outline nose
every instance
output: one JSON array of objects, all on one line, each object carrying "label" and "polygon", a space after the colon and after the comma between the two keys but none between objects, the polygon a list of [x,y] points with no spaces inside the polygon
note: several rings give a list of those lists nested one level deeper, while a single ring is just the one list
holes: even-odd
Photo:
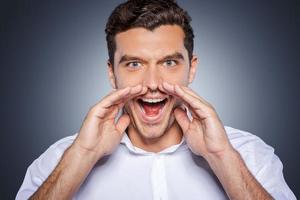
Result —
[{"label": "nose", "polygon": [[151,91],[156,91],[158,88],[159,84],[163,83],[162,82],[161,76],[159,71],[157,67],[157,66],[152,65],[154,66],[149,66],[144,77],[144,85]]}]

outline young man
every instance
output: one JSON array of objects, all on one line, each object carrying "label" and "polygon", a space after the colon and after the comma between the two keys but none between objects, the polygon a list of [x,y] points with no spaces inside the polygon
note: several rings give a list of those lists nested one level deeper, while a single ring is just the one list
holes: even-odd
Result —
[{"label": "young man", "polygon": [[224,127],[213,106],[188,87],[194,78],[198,59],[193,53],[193,31],[190,25],[191,17],[172,0],[131,0],[118,6],[110,16],[106,28],[109,57],[108,68],[109,79],[114,90],[90,109],[78,134],[64,138],[53,145],[28,167],[24,181],[15,199],[74,199],[156,199],[166,200],[185,199],[296,199],[283,178],[281,161],[274,153],[273,148],[267,145],[259,138],[249,133],[229,127]]}]

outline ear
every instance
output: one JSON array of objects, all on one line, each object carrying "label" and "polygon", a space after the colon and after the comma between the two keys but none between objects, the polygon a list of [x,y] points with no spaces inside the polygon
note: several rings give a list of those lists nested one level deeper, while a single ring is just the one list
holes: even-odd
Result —
[{"label": "ear", "polygon": [[197,69],[198,59],[196,55],[193,55],[191,62],[191,65],[189,71],[188,83],[191,84],[193,81],[195,77]]},{"label": "ear", "polygon": [[111,85],[113,89],[116,89],[116,81],[115,77],[114,70],[113,66],[109,60],[107,62],[108,72],[109,80]]}]

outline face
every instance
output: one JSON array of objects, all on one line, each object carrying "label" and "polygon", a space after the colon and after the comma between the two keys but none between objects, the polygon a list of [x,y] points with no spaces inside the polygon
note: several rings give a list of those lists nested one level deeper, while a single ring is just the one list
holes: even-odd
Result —
[{"label": "face", "polygon": [[194,56],[189,65],[188,53],[184,45],[184,33],[181,27],[177,25],[162,25],[152,31],[142,28],[134,28],[116,35],[116,50],[114,60],[114,67],[108,62],[109,70],[109,77],[113,87],[120,88],[142,84],[148,88],[147,93],[141,96],[135,98],[129,101],[125,104],[125,111],[129,114],[131,121],[129,126],[129,130],[134,131],[146,139],[153,139],[161,137],[165,132],[173,126],[174,122],[173,110],[177,106],[181,106],[178,100],[159,89],[159,85],[165,82],[186,86],[191,83],[194,77],[196,69],[197,58]]}]

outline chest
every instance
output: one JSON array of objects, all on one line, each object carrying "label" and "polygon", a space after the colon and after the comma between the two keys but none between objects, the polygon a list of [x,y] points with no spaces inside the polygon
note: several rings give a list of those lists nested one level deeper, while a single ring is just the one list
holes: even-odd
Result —
[{"label": "chest", "polygon": [[227,199],[222,187],[219,182],[210,169],[205,160],[200,157],[194,156],[188,152],[183,152],[177,155],[129,156],[116,156],[106,158],[97,163],[73,199],[108,199],[106,200],[123,199],[138,200],[142,199],[147,200],[158,200],[211,199]]}]

